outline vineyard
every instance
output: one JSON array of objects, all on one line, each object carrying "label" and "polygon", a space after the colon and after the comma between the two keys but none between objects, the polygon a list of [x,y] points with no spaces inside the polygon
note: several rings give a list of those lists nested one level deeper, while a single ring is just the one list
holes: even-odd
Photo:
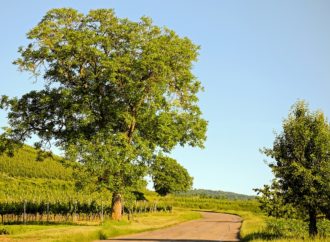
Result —
[{"label": "vineyard", "polygon": [[262,213],[259,207],[259,203],[254,199],[245,199],[247,200],[220,198],[222,199],[216,198],[206,198],[202,195],[187,196],[181,195],[169,195],[160,199],[160,201],[166,204],[169,204],[174,207],[186,208],[201,209],[213,210],[222,211],[228,210],[245,211],[249,211],[255,213]]},{"label": "vineyard", "polygon": [[[26,223],[69,223],[92,222],[98,223],[111,216],[111,193],[106,190],[91,191],[90,189],[80,190],[76,190],[72,167],[63,165],[60,158],[55,156],[47,158],[42,161],[37,161],[37,152],[31,147],[25,146],[16,152],[14,157],[9,157],[5,155],[0,156],[0,222],[3,224]],[[123,212],[131,217],[135,214],[140,213],[163,211],[171,211],[172,207],[162,203],[142,201],[137,201],[133,195],[129,193],[123,208]]]},{"label": "vineyard", "polygon": [[[105,219],[111,216],[111,203],[99,203],[96,201],[92,201],[88,203],[82,203],[78,201],[60,202],[41,202],[23,201],[21,202],[13,202],[9,203],[5,202],[0,202],[0,207],[1,223],[4,224],[20,223],[43,222],[73,222],[81,222],[85,221],[92,222],[101,222]],[[136,201],[129,206],[124,206],[123,211],[126,214],[131,218],[136,214],[140,213],[155,212],[171,212],[173,207],[163,204]]]},{"label": "vineyard", "polygon": [[11,177],[41,178],[48,179],[56,179],[68,181],[72,181],[72,168],[68,166],[64,166],[61,162],[61,158],[53,154],[52,157],[48,157],[41,161],[37,161],[37,151],[32,147],[25,145],[22,148],[16,151],[14,156],[10,157],[3,153],[0,157],[0,172],[4,173]]}]

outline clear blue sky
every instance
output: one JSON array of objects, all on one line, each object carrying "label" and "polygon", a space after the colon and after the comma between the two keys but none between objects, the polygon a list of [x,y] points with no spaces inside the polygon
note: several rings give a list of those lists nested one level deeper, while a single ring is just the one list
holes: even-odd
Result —
[{"label": "clear blue sky", "polygon": [[[90,9],[103,8],[113,8],[119,17],[127,17],[133,21],[144,15],[151,17],[156,25],[169,27],[182,36],[187,36],[195,43],[201,46],[199,61],[194,65],[194,72],[204,85],[206,91],[200,95],[200,105],[205,117],[209,122],[208,137],[205,150],[193,149],[188,147],[176,149],[173,154],[188,170],[194,177],[194,187],[230,191],[248,194],[253,194],[252,188],[259,187],[271,180],[272,175],[269,169],[262,161],[266,158],[258,152],[259,148],[271,146],[274,139],[273,130],[280,131],[282,120],[286,117],[291,106],[297,99],[304,99],[309,102],[311,109],[321,109],[330,117],[330,1],[304,1],[300,0],[248,1],[192,0],[142,1],[128,0],[88,1],[50,1],[42,0],[26,1],[12,0],[1,2],[0,18],[1,30],[0,46],[1,94],[12,96],[19,96],[28,91],[40,87],[40,83],[34,84],[27,74],[19,73],[11,63],[17,56],[18,47],[27,43],[26,32],[38,23],[47,10],[58,7],[73,7],[85,13]],[[6,114],[0,111],[0,126],[6,125]]]}]

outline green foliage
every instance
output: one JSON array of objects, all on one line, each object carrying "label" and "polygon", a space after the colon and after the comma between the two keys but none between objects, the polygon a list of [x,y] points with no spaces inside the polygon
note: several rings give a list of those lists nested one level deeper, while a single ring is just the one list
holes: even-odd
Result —
[{"label": "green foliage", "polygon": [[[270,166],[274,174],[278,189],[277,195],[281,195],[284,203],[288,203],[292,204],[303,213],[307,213],[309,217],[309,223],[310,235],[317,235],[316,214],[322,212],[327,214],[330,207],[330,158],[329,154],[330,148],[330,126],[322,111],[310,112],[305,102],[299,101],[293,107],[288,117],[283,123],[283,132],[277,135],[272,148],[263,150],[263,153],[275,160]],[[267,192],[265,188],[263,191]]]},{"label": "green foliage", "polygon": [[185,191],[189,190],[192,186],[193,182],[193,178],[189,175],[188,171],[175,160],[166,156],[158,155],[155,160],[151,166],[151,173],[154,186],[156,192],[161,195],[164,196],[170,193]]},{"label": "green foliage", "polygon": [[9,127],[1,137],[3,141],[0,148],[6,146],[4,140],[14,144],[23,141],[36,134],[40,139],[36,147],[45,148],[47,144],[53,142],[65,151],[68,158],[86,165],[85,170],[91,173],[91,182],[100,183],[100,186],[116,192],[138,186],[145,174],[146,165],[157,151],[170,152],[177,144],[203,147],[207,123],[201,116],[197,95],[202,89],[201,83],[195,78],[191,71],[193,62],[197,60],[199,46],[194,45],[188,38],[182,38],[171,30],[154,26],[149,18],[143,17],[137,22],[116,17],[113,10],[105,9],[91,10],[85,15],[71,8],[63,8],[49,10],[39,24],[26,34],[30,42],[27,46],[19,48],[20,57],[14,62],[21,70],[30,72],[33,76],[42,76],[45,82],[44,89],[27,93],[19,98],[9,98],[3,95],[0,101],[0,107],[8,109]]},{"label": "green foliage", "polygon": [[303,211],[301,211],[295,207],[290,203],[285,203],[284,197],[281,190],[279,189],[279,185],[277,181],[275,179],[272,184],[269,186],[270,185],[266,185],[261,189],[254,189],[260,196],[257,197],[258,202],[259,200],[261,210],[263,210],[268,216],[272,216],[278,218],[305,218],[306,216]]},{"label": "green foliage", "polygon": [[[75,157],[79,154],[80,163],[83,165],[78,167],[80,171],[74,175],[77,175],[78,185],[82,188],[87,185],[96,184],[98,189],[105,188],[111,191],[116,191],[123,194],[138,190],[146,186],[146,182],[142,179],[145,175],[147,171],[147,168],[142,161],[134,161],[137,153],[132,146],[128,145],[125,136],[100,137],[99,135],[95,135],[90,141],[85,140],[81,140],[74,145],[70,145],[70,150],[67,150],[67,154]],[[130,160],[135,162],[124,162]],[[124,147],[125,152],[122,151]]]}]

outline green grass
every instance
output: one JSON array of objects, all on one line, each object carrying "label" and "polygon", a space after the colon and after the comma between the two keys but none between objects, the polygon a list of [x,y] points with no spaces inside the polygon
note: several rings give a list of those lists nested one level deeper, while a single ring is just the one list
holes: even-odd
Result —
[{"label": "green grass", "polygon": [[244,220],[241,229],[240,234],[240,238],[244,241],[252,241],[256,242],[265,241],[269,241],[286,242],[290,241],[295,242],[309,241],[324,242],[329,241],[330,233],[330,221],[318,221],[319,229],[319,236],[315,238],[310,238],[308,235],[308,227],[307,223],[299,220],[287,219],[280,219],[270,218],[260,214],[253,214],[255,213],[240,211],[242,212],[237,212]]},{"label": "green grass", "polygon": [[[311,240],[315,241],[318,240],[322,241],[330,238],[330,222],[326,220],[318,221],[318,227],[319,233],[316,238],[311,239],[308,234],[308,223],[305,221],[293,219],[283,219],[267,218],[265,221],[265,225],[263,230],[259,233],[259,237],[266,238],[273,240],[289,240],[287,241],[294,240],[300,241],[305,240]],[[258,238],[258,234],[256,234],[256,238]]]},{"label": "green grass", "polygon": [[[98,231],[100,230],[99,226],[86,226],[64,225],[6,225],[5,227],[10,233],[10,235],[0,235],[0,241],[28,241],[26,242],[39,241],[45,242],[48,241],[81,241],[80,239],[84,237],[92,239],[90,240],[98,239]],[[84,241],[90,241],[88,240],[81,240]]]}]

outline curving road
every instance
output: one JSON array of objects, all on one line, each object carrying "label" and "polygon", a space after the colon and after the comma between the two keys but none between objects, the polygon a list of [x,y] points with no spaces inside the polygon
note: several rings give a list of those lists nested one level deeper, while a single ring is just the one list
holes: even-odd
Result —
[{"label": "curving road", "polygon": [[136,241],[139,242],[146,241],[151,242],[156,241],[167,242],[171,241],[182,242],[191,242],[195,241],[200,242],[223,241],[239,241],[239,236],[238,236],[242,221],[242,220],[239,216],[227,214],[208,212],[202,212],[203,218],[198,220],[186,222],[166,228],[153,231],[130,235],[117,237],[106,241],[113,242],[132,242]]}]

